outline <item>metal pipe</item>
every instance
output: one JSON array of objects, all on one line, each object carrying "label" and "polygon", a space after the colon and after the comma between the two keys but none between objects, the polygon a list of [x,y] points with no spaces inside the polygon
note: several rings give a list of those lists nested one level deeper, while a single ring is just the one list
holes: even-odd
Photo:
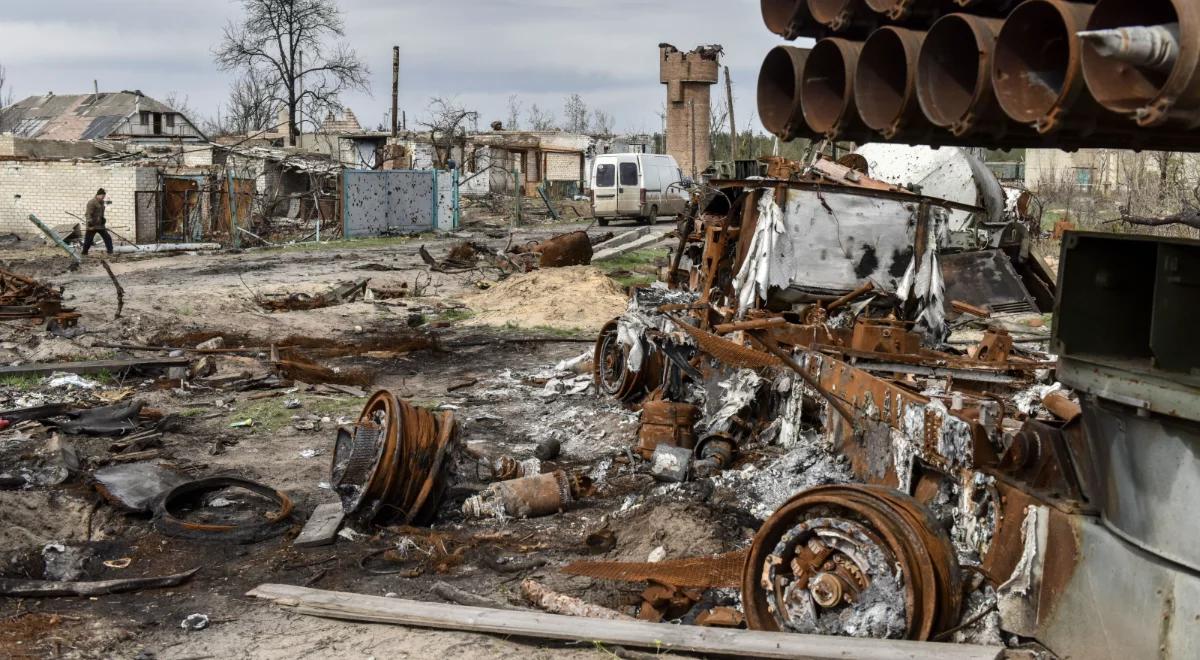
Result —
[{"label": "metal pipe", "polygon": [[761,0],[761,10],[764,23],[769,30],[787,40],[793,40],[800,37],[821,37],[825,31],[824,27],[814,21],[808,7],[808,0]]},{"label": "metal pipe", "polygon": [[951,14],[939,19],[930,29],[922,47],[918,62],[917,92],[921,110],[934,125],[947,129],[954,135],[961,136],[974,132],[988,131],[994,135],[1007,133],[1014,126],[1001,111],[996,101],[991,82],[991,63],[997,34],[1003,21],[965,14]]},{"label": "metal pipe", "polygon": [[803,78],[803,72],[810,50],[786,46],[778,46],[770,51],[764,61],[759,75],[757,91],[758,110],[763,126],[771,133],[783,140],[788,141],[810,133],[804,118],[800,92]]},{"label": "metal pipe", "polygon": [[861,121],[855,109],[854,96],[854,78],[862,43],[840,38],[829,38],[819,41],[808,56],[803,72],[800,93],[803,100],[802,114],[809,128],[818,134],[834,136],[848,129],[852,130],[858,127]]},{"label": "metal pipe", "polygon": [[861,119],[867,127],[882,134],[886,139],[893,139],[911,127],[924,126],[927,130],[932,128],[922,113],[916,95],[917,64],[925,33],[898,27],[884,27],[872,34],[862,47],[854,80],[854,100]]},{"label": "metal pipe", "polygon": [[1005,22],[997,37],[991,75],[997,101],[1007,116],[1017,122],[1035,127],[1042,135],[1067,127],[1090,131],[1098,119],[1120,120],[1117,116],[1102,109],[1086,90],[1081,67],[1083,43],[1074,35],[1085,27],[1092,12],[1092,6],[1060,0],[1030,0],[1016,9]]},{"label": "metal pipe", "polygon": [[807,0],[808,11],[814,21],[835,32],[842,32],[856,29],[873,27],[878,24],[878,17],[868,10],[864,0]]},{"label": "metal pipe", "polygon": [[927,19],[938,15],[946,4],[938,0],[865,0],[867,7],[874,12],[884,15],[890,21],[908,21],[912,19]]},{"label": "metal pipe", "polygon": [[393,70],[392,93],[391,124],[391,138],[398,138],[399,121],[398,112],[399,81],[400,59],[400,50],[399,46],[394,46],[393,53]]},{"label": "metal pipe", "polygon": [[1099,103],[1113,112],[1135,119],[1140,126],[1149,127],[1166,125],[1187,130],[1200,126],[1200,3],[1190,0],[1101,0],[1096,6],[1081,37],[1085,42],[1082,65],[1088,88]]}]

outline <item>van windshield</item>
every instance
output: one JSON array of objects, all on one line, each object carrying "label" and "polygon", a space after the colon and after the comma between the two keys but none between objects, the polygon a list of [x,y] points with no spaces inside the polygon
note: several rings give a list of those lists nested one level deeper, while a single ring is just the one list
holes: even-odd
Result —
[{"label": "van windshield", "polygon": [[597,167],[596,174],[596,187],[613,187],[615,184],[615,166],[611,164],[602,164]]},{"label": "van windshield", "polygon": [[637,186],[639,182],[638,179],[639,172],[637,163],[620,163],[620,177],[621,185],[626,186]]}]

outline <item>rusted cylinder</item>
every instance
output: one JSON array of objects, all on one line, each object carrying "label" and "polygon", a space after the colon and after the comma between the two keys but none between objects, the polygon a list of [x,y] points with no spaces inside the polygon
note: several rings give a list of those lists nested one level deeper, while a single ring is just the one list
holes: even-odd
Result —
[{"label": "rusted cylinder", "polygon": [[875,31],[862,47],[854,80],[854,99],[860,118],[867,128],[878,132],[890,140],[912,128],[922,127],[927,130],[932,128],[922,112],[916,94],[918,60],[925,33],[898,27],[885,27]]},{"label": "rusted cylinder", "polygon": [[996,101],[991,80],[991,64],[996,38],[1003,21],[964,14],[951,14],[939,19],[928,32],[918,60],[917,94],[921,109],[930,122],[959,136],[978,131],[986,131],[1003,134],[1014,125],[1000,109]]},{"label": "rusted cylinder", "polygon": [[818,42],[807,58],[802,77],[800,94],[803,100],[802,112],[807,126],[816,133],[831,136],[861,127],[861,121],[855,108],[854,97],[854,79],[862,43],[839,38],[827,38]]},{"label": "rusted cylinder", "polygon": [[1088,44],[1083,47],[1082,64],[1087,87],[1098,103],[1112,112],[1134,119],[1142,127],[1167,126],[1178,129],[1190,129],[1200,126],[1200,4],[1194,0],[1099,0],[1087,24],[1088,32],[1135,27],[1168,26],[1178,25],[1179,52],[1169,72],[1133,65],[1117,57],[1101,55],[1095,46]]},{"label": "rusted cylinder", "polygon": [[1004,16],[1016,6],[1024,0],[953,0],[953,4],[975,14],[1000,16]]},{"label": "rusted cylinder", "polygon": [[573,501],[570,479],[566,473],[559,471],[551,473],[522,478],[493,484],[479,495],[469,498],[464,502],[463,511],[468,517],[529,518],[550,515],[566,509]]},{"label": "rusted cylinder", "polygon": [[[1015,121],[1033,126],[1042,134],[1062,128],[1066,116],[1080,117],[1078,103],[1089,105],[1090,97],[1086,92],[1081,69],[1082,43],[1075,35],[1085,27],[1092,10],[1091,6],[1054,0],[1030,0],[1015,10],[1005,22],[997,37],[992,69],[993,85],[997,100],[1004,112]],[[1091,102],[1092,109],[1099,108]]]},{"label": "rusted cylinder", "polygon": [[867,7],[871,10],[884,16],[890,21],[908,21],[914,19],[931,18],[939,14],[946,4],[940,0],[865,0]]},{"label": "rusted cylinder", "polygon": [[835,32],[857,31],[874,27],[878,22],[878,17],[869,10],[863,0],[807,0],[808,10],[813,20]]},{"label": "rusted cylinder", "polygon": [[761,0],[761,11],[764,23],[769,30],[787,40],[791,40],[801,37],[818,37],[825,31],[823,27],[814,21],[808,9],[808,0]]},{"label": "rusted cylinder", "polygon": [[781,139],[787,141],[810,133],[804,120],[800,91],[804,67],[810,50],[786,46],[779,46],[770,51],[764,61],[760,71],[757,90],[758,108],[762,123],[767,130]]}]

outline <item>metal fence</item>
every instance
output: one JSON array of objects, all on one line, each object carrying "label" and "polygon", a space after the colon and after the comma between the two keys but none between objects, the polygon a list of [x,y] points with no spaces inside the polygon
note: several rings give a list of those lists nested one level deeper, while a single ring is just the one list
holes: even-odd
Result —
[{"label": "metal fence", "polygon": [[436,229],[455,229],[459,221],[459,191],[457,171],[443,172],[435,170],[348,170],[343,173],[342,205],[344,237],[355,238],[419,233]]}]

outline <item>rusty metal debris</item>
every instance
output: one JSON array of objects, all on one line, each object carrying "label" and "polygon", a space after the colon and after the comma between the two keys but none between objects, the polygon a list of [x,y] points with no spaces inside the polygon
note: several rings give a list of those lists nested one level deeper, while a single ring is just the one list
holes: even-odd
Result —
[{"label": "rusty metal debris", "polygon": [[320,309],[353,302],[366,294],[370,279],[363,279],[353,282],[348,282],[340,284],[321,294],[315,295],[304,293],[295,293],[284,295],[257,295],[257,302],[264,309],[270,311],[300,311]]},{"label": "rusty metal debris", "polygon": [[[743,586],[747,620],[751,628],[816,634],[840,631],[856,613],[865,617],[860,626],[876,636],[926,640],[957,623],[962,597],[958,564],[951,542],[934,519],[913,499],[893,490],[867,486],[832,486],[810,490],[796,497],[763,524],[749,552]],[[870,609],[877,618],[864,614]],[[878,617],[880,609],[888,615]]]},{"label": "rusty metal debris", "polygon": [[531,476],[495,483],[480,494],[467,499],[463,505],[463,515],[476,518],[490,517],[499,518],[533,518],[561,512],[590,490],[590,481],[586,477],[561,471]]},{"label": "rusty metal debris", "polygon": [[402,401],[389,391],[379,391],[369,399],[355,426],[339,430],[334,449],[330,483],[340,498],[347,516],[363,523],[396,521],[406,525],[431,523],[446,486],[452,451],[457,441],[457,426],[451,412],[437,414]]},{"label": "rusty metal debris", "polygon": [[[255,543],[280,535],[292,525],[293,502],[285,493],[254,481],[233,477],[214,477],[192,481],[178,485],[163,494],[157,505],[155,515],[155,527],[165,535],[203,541],[230,542],[244,544]],[[183,511],[188,504],[197,502],[204,494],[216,492],[231,488],[248,491],[263,498],[272,503],[272,508],[254,522],[229,523],[188,520]]]},{"label": "rusty metal debris", "polygon": [[[937,145],[966,145],[993,148],[1111,148],[1200,150],[1193,132],[1200,96],[1194,89],[1200,58],[1190,47],[1200,33],[1200,16],[1190,0],[1164,0],[1150,9],[1132,0],[1103,0],[1093,3],[1046,0],[991,3],[958,0],[957,5],[903,0],[774,0],[762,2],[762,17],[768,29],[788,39],[808,37],[818,40],[811,50],[781,46],[767,53],[757,85],[759,112],[767,129],[783,139],[826,137],[861,143],[885,141]],[[1035,53],[1026,46],[1032,42],[1048,45]]]},{"label": "rusty metal debris", "polygon": [[0,320],[19,319],[31,319],[40,324],[55,323],[61,327],[74,327],[81,316],[72,309],[63,306],[62,291],[35,280],[4,269],[0,269]]},{"label": "rusty metal debris", "polygon": [[582,561],[572,563],[561,569],[565,573],[599,579],[629,582],[654,582],[684,588],[740,588],[747,554],[743,549],[717,556],[663,561],[655,563],[641,563]]}]

